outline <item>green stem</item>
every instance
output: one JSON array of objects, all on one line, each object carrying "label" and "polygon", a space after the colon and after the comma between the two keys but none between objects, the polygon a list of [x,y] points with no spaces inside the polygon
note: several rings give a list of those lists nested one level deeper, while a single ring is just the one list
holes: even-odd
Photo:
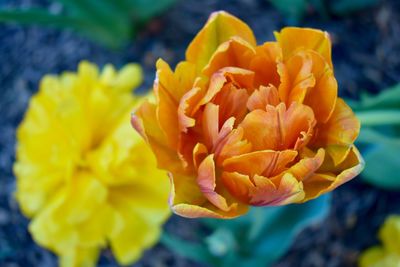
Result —
[{"label": "green stem", "polygon": [[375,110],[371,111],[360,111],[356,112],[356,114],[361,123],[362,126],[370,126],[387,125],[400,124],[400,110]]}]

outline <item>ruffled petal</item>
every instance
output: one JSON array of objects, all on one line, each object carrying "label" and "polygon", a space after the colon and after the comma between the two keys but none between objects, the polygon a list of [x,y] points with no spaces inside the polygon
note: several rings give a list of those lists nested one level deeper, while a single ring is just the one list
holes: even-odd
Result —
[{"label": "ruffled petal", "polygon": [[331,42],[328,33],[315,29],[308,28],[286,27],[279,32],[275,32],[275,36],[279,44],[282,48],[282,52],[284,60],[288,58],[293,55],[296,51],[301,50],[305,50],[310,49],[322,55],[332,69],[331,52]]},{"label": "ruffled petal", "polygon": [[325,158],[325,161],[315,174],[303,181],[304,187],[306,194],[304,201],[307,201],[316,198],[325,193],[333,190],[344,183],[347,182],[355,177],[360,174],[364,167],[364,162],[359,152],[355,146],[352,146],[350,152],[344,161],[339,164],[340,165],[335,166],[332,159],[328,157]]},{"label": "ruffled petal", "polygon": [[173,212],[181,216],[189,218],[207,217],[216,218],[233,218],[242,215],[247,212],[248,207],[241,203],[232,203],[228,211],[224,211],[218,208],[208,201],[202,193],[193,176],[174,175],[170,174],[171,184],[172,186],[170,198],[170,205]]},{"label": "ruffled petal", "polygon": [[312,59],[312,73],[315,80],[315,84],[312,88],[308,90],[303,103],[309,106],[313,109],[316,118],[318,122],[326,123],[334,111],[337,99],[338,89],[338,85],[333,73],[333,69],[325,62],[321,55],[316,53],[312,51],[308,51]]},{"label": "ruffled petal", "polygon": [[276,151],[268,150],[261,151],[257,151],[249,153],[236,156],[226,159],[223,163],[223,167],[224,171],[231,172],[237,172],[243,174],[248,175],[252,177],[257,174],[267,177],[275,176],[284,170],[287,165],[294,160],[297,155],[297,151],[293,150]]},{"label": "ruffled petal", "polygon": [[308,53],[302,53],[302,52],[294,55],[284,62],[279,62],[277,71],[278,71],[280,78],[280,84],[278,88],[279,92],[280,99],[288,106],[294,102],[303,103],[305,97],[309,89],[315,86],[316,81],[314,76],[312,72],[313,63],[312,58]]},{"label": "ruffled petal", "polygon": [[256,175],[251,179],[248,175],[241,174],[236,172],[223,172],[222,177],[222,181],[232,195],[244,202],[254,206],[274,206],[300,202],[304,197],[304,193],[302,183],[297,181],[296,178],[289,173],[287,173],[280,177],[275,178],[274,181],[264,176]]},{"label": "ruffled petal", "polygon": [[203,160],[198,169],[197,182],[203,195],[214,205],[218,208],[226,212],[233,208],[232,206],[228,206],[226,199],[223,196],[216,192],[217,182],[215,170],[214,155],[210,154]]},{"label": "ruffled petal", "polygon": [[254,84],[256,88],[262,85],[265,86],[271,84],[278,88],[280,82],[280,78],[277,69],[277,62],[282,56],[281,48],[279,47],[278,43],[274,42],[267,42],[262,45],[256,47],[256,54],[251,60],[249,66],[249,70],[254,71],[255,75],[255,80]]},{"label": "ruffled petal", "polygon": [[240,126],[244,131],[244,138],[248,140],[252,145],[254,150],[282,150],[286,149],[297,148],[306,143],[310,135],[315,122],[313,113],[311,109],[304,105],[294,103],[286,110],[285,104],[281,103],[277,106],[267,106],[265,111],[257,109],[247,114]]},{"label": "ruffled petal", "polygon": [[205,66],[220,44],[225,42],[234,36],[238,36],[253,46],[256,46],[256,41],[252,30],[243,22],[237,18],[223,11],[219,11],[212,14],[205,25],[189,45],[186,52],[186,59],[190,62],[196,64],[198,71],[199,71]]},{"label": "ruffled petal", "polygon": [[325,156],[325,151],[324,149],[320,149],[313,155],[301,155],[304,153],[300,153],[300,159],[297,163],[290,167],[287,171],[294,175],[299,181],[304,181],[306,180],[318,170],[321,166],[324,160]]},{"label": "ruffled petal", "polygon": [[269,87],[261,86],[251,94],[247,102],[247,108],[251,111],[258,109],[265,110],[267,105],[276,106],[280,103],[278,92],[275,86],[271,85],[267,86]]},{"label": "ruffled petal", "polygon": [[360,130],[360,123],[351,109],[341,98],[338,98],[336,102],[335,108],[329,120],[325,123],[319,123],[316,127],[316,134],[311,143],[311,147],[325,147],[327,152],[330,154],[334,161],[335,165],[340,164],[345,159],[358,135]]},{"label": "ruffled petal", "polygon": [[205,76],[210,76],[214,73],[222,68],[229,67],[235,67],[244,69],[248,69],[249,64],[252,59],[256,53],[254,46],[242,39],[236,36],[223,43],[218,47],[210,59],[208,63],[204,68],[202,72]]},{"label": "ruffled petal", "polygon": [[254,176],[253,179],[255,185],[255,189],[251,194],[250,204],[257,206],[273,206],[284,205],[292,203],[296,203],[303,200],[305,194],[303,188],[302,182],[297,181],[295,177],[289,173],[287,173],[275,181],[273,181],[265,177],[257,175]]},{"label": "ruffled petal", "polygon": [[168,142],[166,137],[162,130],[161,130],[157,120],[157,114],[155,105],[145,101],[136,111],[132,117],[131,121],[132,125],[136,130],[150,145],[157,159],[157,166],[162,169],[166,169],[167,168],[172,171],[184,172],[183,166],[181,161],[177,154],[176,150],[168,146]]}]

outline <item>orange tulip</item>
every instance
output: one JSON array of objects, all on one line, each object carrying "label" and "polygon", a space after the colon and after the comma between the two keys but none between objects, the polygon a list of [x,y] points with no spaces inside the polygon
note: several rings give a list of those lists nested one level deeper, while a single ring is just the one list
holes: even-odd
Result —
[{"label": "orange tulip", "polygon": [[172,187],[169,204],[175,213],[187,217],[202,217],[231,218],[244,214],[249,206],[272,206],[305,202],[332,190],[353,178],[363,170],[363,160],[353,144],[359,133],[360,123],[346,103],[337,96],[337,83],[334,76],[331,58],[331,43],[328,33],[313,29],[287,27],[275,35],[277,41],[258,45],[250,28],[237,18],[225,12],[216,12],[210,16],[209,20],[188,47],[185,61],[179,63],[174,72],[161,58],[157,63],[157,77],[154,83],[155,100],[143,103],[132,117],[132,124],[150,145],[157,158],[159,168],[169,171]]}]

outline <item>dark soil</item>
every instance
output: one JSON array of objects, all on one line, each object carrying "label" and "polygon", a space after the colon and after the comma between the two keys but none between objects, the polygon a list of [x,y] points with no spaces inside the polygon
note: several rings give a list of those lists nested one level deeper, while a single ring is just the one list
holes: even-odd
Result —
[{"label": "dark soil", "polygon": [[[84,58],[101,65],[111,63],[120,66],[128,62],[139,62],[144,66],[146,77],[142,91],[150,87],[154,78],[154,62],[160,56],[173,65],[183,58],[185,48],[212,11],[224,9],[240,17],[252,27],[259,42],[273,39],[272,32],[285,26],[285,19],[264,0],[235,0],[231,1],[205,0],[182,0],[164,15],[152,21],[133,42],[120,52],[113,52],[69,31],[62,31],[32,26],[0,25],[0,85],[0,232],[0,265],[5,267],[56,266],[56,257],[34,243],[26,229],[28,222],[21,214],[13,197],[15,182],[11,169],[14,158],[15,130],[22,118],[30,97],[37,89],[40,78],[46,73],[59,73],[65,70],[75,70],[78,62]],[[323,18],[311,10],[301,26],[317,27],[329,31],[333,41],[333,58],[336,76],[339,82],[341,95],[357,98],[362,90],[376,93],[400,81],[400,1],[388,0],[380,3],[378,7],[344,17]],[[333,205],[328,218],[321,223],[308,228],[299,235],[289,252],[274,267],[339,267],[356,266],[357,257],[360,251],[376,243],[376,231],[387,215],[393,213],[400,213],[400,194],[383,191],[362,183],[358,178],[333,192]],[[196,266],[159,245],[148,252],[135,266]],[[167,230],[188,238],[200,227],[197,221],[174,217],[166,225]],[[23,7],[36,5],[57,8],[46,1],[34,0],[20,0],[8,5]],[[102,257],[99,266],[117,266],[109,252],[105,252]]]}]

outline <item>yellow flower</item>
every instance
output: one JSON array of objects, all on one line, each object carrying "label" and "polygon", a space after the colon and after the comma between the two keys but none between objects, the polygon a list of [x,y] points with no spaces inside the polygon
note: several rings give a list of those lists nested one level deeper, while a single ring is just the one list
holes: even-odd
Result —
[{"label": "yellow flower", "polygon": [[359,267],[400,267],[400,215],[393,215],[388,217],[379,232],[379,237],[383,244],[383,246],[375,246],[364,251],[360,257],[359,262]]},{"label": "yellow flower", "polygon": [[18,180],[16,196],[24,214],[33,219],[29,228],[36,242],[60,255],[60,266],[88,267],[96,265],[100,249],[109,245],[120,263],[127,264],[136,261],[140,256],[143,250],[153,245],[158,239],[162,224],[170,214],[167,202],[169,183],[165,173],[155,168],[156,162],[151,152],[139,136],[135,134],[129,123],[130,113],[141,99],[132,95],[132,89],[138,86],[142,80],[141,68],[134,64],[127,65],[118,72],[109,64],[100,73],[96,66],[87,62],[81,62],[77,73],[68,72],[58,76],[45,76],[41,82],[39,91],[31,100],[25,117],[18,130],[17,139],[17,159],[13,169]]}]

